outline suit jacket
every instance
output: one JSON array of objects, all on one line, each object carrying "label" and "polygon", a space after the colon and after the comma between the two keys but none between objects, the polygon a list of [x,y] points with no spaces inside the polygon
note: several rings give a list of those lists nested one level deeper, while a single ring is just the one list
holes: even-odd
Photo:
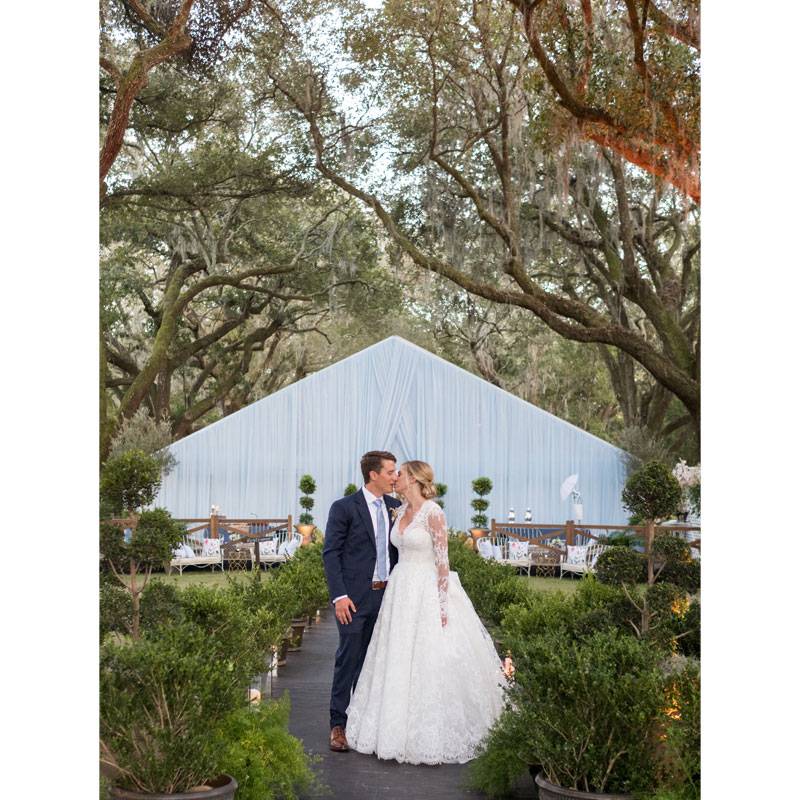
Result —
[{"label": "suit jacket", "polygon": [[[323,551],[323,562],[331,600],[342,595],[348,595],[357,608],[371,589],[377,554],[373,524],[363,491],[359,490],[354,494],[341,498],[332,504],[327,521]],[[388,540],[394,521],[391,510],[400,506],[401,502],[388,495],[384,495],[383,499],[387,507],[389,521]],[[396,547],[388,541],[389,561],[389,573],[398,561],[399,554]]]}]

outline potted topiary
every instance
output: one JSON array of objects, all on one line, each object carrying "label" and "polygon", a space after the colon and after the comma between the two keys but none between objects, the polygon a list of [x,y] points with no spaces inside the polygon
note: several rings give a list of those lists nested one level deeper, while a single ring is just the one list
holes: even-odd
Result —
[{"label": "potted topiary", "polygon": [[483,779],[483,783],[508,784],[534,764],[540,800],[608,800],[633,797],[634,793],[653,791],[659,780],[658,737],[671,722],[667,714],[668,681],[661,669],[662,652],[642,641],[613,629],[602,629],[580,637],[572,637],[559,630],[517,640],[514,651],[514,679],[509,688],[506,709],[491,730],[473,771],[474,778]]},{"label": "potted topiary", "polygon": [[471,521],[475,527],[470,530],[474,541],[485,535],[488,519],[485,513],[489,506],[489,502],[483,498],[491,492],[493,486],[492,481],[487,477],[480,477],[472,481],[472,487],[474,492],[478,496],[471,501],[471,505],[476,513],[472,516]]},{"label": "potted topiary", "polygon": [[[127,516],[127,520],[104,521],[100,525],[101,564],[130,595],[131,609],[131,635],[138,639],[140,623],[140,601],[153,569],[169,562],[173,551],[185,534],[185,528],[174,520],[164,508],[141,511],[143,506],[152,502],[160,484],[161,468],[157,459],[141,451],[131,450],[109,460],[103,468],[100,485],[101,500],[114,514]],[[124,530],[126,523],[130,532],[127,539]]]},{"label": "potted topiary", "polygon": [[440,507],[440,508],[444,509],[445,505],[443,498],[446,494],[448,490],[448,486],[443,483],[435,483],[434,485],[436,492],[436,496],[435,501]]},{"label": "potted topiary", "polygon": [[357,486],[353,483],[349,483],[346,487],[343,494],[345,496],[349,496],[353,494],[358,490]]},{"label": "potted topiary", "polygon": [[[114,784],[111,796],[121,800],[195,798],[200,790],[203,797],[233,798],[238,782],[224,772],[219,749],[213,745],[210,732],[228,716],[245,705],[252,676],[263,670],[270,642],[279,621],[268,609],[252,605],[246,591],[232,585],[224,589],[193,586],[169,597],[169,614],[160,613],[143,621],[142,635],[136,639],[105,639],[101,648],[100,690],[101,767]],[[177,598],[179,609],[172,608]]]},{"label": "potted topiary", "polygon": [[301,477],[299,484],[299,489],[303,494],[299,499],[300,506],[304,509],[299,518],[299,523],[295,526],[303,538],[303,546],[309,544],[311,536],[315,526],[313,517],[310,512],[314,505],[314,500],[311,495],[316,491],[316,483],[311,475],[306,474]]},{"label": "potted topiary", "polygon": [[202,786],[205,798],[234,798],[237,782],[231,775],[221,774],[217,752],[209,744],[209,728],[237,704],[239,687],[206,649],[206,636],[191,624],[163,627],[156,638],[146,637],[120,644],[108,639],[101,648],[100,701],[101,765],[114,784],[110,794],[118,800],[182,800],[195,797]]}]

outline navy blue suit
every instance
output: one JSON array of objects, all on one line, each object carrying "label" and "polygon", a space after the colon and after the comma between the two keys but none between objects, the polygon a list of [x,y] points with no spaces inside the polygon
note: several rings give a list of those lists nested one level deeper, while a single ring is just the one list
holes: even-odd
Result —
[{"label": "navy blue suit", "polygon": [[[346,710],[361,670],[384,593],[384,589],[372,590],[377,554],[373,524],[363,491],[359,490],[352,495],[339,499],[331,506],[326,527],[323,554],[324,566],[331,600],[346,594],[356,607],[351,623],[343,624],[337,620],[339,635],[339,646],[336,653],[330,708],[330,725],[346,727]],[[394,521],[390,510],[402,504],[387,494],[383,498],[387,508],[389,520],[388,538]],[[398,550],[388,540],[389,572],[398,562]]]}]

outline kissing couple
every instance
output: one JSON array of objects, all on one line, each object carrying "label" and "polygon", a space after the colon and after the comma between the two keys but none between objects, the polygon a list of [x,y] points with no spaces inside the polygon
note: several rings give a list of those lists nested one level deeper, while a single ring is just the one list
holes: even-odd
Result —
[{"label": "kissing couple", "polygon": [[424,461],[410,460],[397,467],[395,455],[386,451],[370,451],[360,458],[364,487],[332,504],[326,525],[323,561],[339,634],[330,703],[330,749],[340,752],[354,751],[412,764],[466,763],[475,757],[477,747],[502,711],[507,679],[492,640],[455,573],[449,570],[447,525],[444,511],[435,501],[434,470]]}]

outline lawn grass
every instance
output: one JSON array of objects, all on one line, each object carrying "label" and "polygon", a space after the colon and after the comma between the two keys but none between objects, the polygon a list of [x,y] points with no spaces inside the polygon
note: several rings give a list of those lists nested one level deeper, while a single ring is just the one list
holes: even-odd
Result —
[{"label": "lawn grass", "polygon": [[[169,575],[162,572],[155,572],[151,574],[150,581],[157,580],[181,588],[193,586],[205,586],[214,588],[227,586],[229,579],[239,581],[248,579],[253,575],[253,571],[238,570],[222,572],[219,568],[213,571],[207,569],[201,570],[193,570],[185,569],[182,575],[176,571]],[[262,578],[269,578],[269,571],[262,570]],[[139,576],[137,583],[142,585],[143,577]]]},{"label": "lawn grass", "polygon": [[550,593],[555,592],[561,592],[567,594],[571,594],[575,592],[579,583],[578,579],[533,576],[521,575],[520,579],[526,582],[534,591],[538,591]]}]

